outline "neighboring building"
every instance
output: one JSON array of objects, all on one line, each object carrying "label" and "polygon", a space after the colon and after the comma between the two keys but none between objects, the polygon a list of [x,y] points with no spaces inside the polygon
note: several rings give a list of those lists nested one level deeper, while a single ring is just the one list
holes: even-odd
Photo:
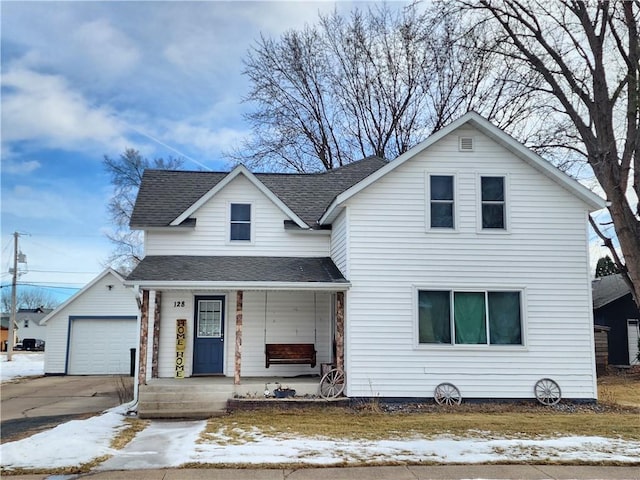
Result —
[{"label": "neighboring building", "polygon": [[[253,174],[241,165],[227,173],[146,170],[131,220],[131,228],[144,231],[146,256],[125,282],[142,291],[141,363],[138,377],[142,387],[168,383],[170,378],[215,375],[232,378],[238,394],[249,379],[319,374],[324,364],[335,364],[345,372],[347,397],[430,398],[441,383],[452,383],[464,398],[532,398],[537,381],[548,377],[560,386],[564,398],[590,400],[597,398],[588,250],[587,214],[604,206],[604,201],[475,113],[469,113],[391,162],[372,157],[332,171],[315,174]],[[314,345],[317,359],[267,366],[265,352],[270,344]],[[181,391],[206,383],[179,379]]]},{"label": "neighboring building", "polygon": [[5,352],[7,351],[8,345],[9,331],[8,333],[9,327],[9,317],[3,314],[0,320],[0,351]]},{"label": "neighboring building", "polygon": [[19,343],[26,339],[34,339],[45,340],[46,336],[46,326],[41,324],[41,321],[53,310],[41,307],[33,309],[19,309],[16,313],[17,335]]},{"label": "neighboring building", "polygon": [[[40,307],[39,308],[29,309],[20,308],[16,313],[15,330],[15,335],[16,343],[22,343],[24,339],[28,339],[45,340],[46,336],[46,327],[39,323],[53,310]],[[9,326],[10,313],[2,314],[3,325]],[[8,333],[6,339],[8,339]]]},{"label": "neighboring building", "polygon": [[608,364],[615,366],[625,366],[638,364],[638,345],[640,313],[632,297],[631,290],[623,279],[621,274],[615,274],[595,279],[592,283],[594,318],[595,324],[608,327]]},{"label": "neighboring building", "polygon": [[128,374],[131,369],[131,349],[136,347],[138,310],[136,292],[123,285],[124,279],[112,269],[106,269],[91,282],[44,318],[42,323],[47,329],[44,374],[49,375]]}]

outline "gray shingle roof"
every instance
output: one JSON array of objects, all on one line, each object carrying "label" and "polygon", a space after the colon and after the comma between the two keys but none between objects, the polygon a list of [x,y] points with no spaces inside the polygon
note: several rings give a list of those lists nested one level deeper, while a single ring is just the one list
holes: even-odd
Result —
[{"label": "gray shingle roof", "polygon": [[[369,157],[331,171],[309,174],[255,173],[256,177],[306,223],[313,227],[336,196],[362,180],[385,165],[386,161],[377,157]],[[145,170],[142,182],[131,218],[130,224],[132,228],[164,227],[169,224],[227,176],[228,172]]]},{"label": "gray shingle roof", "polygon": [[615,274],[595,279],[592,282],[592,292],[593,308],[597,309],[630,293],[630,289],[623,279],[621,274]]},{"label": "gray shingle roof", "polygon": [[345,283],[346,281],[331,259],[327,257],[268,257],[246,256],[146,256],[128,277],[126,281],[211,282],[304,282]]}]

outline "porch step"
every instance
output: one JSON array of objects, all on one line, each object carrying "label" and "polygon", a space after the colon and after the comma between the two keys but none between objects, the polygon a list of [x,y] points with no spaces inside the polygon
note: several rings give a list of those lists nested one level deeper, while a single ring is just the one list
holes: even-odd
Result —
[{"label": "porch step", "polygon": [[182,385],[157,385],[149,384],[140,387],[138,399],[138,417],[143,418],[179,418],[202,419],[223,414],[227,412],[227,400],[233,396],[232,388],[226,385],[196,385],[190,384],[187,389]]}]

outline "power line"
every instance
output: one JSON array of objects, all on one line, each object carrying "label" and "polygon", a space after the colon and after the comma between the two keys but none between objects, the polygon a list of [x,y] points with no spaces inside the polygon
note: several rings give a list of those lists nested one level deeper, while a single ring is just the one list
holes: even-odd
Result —
[{"label": "power line", "polygon": [[99,273],[97,272],[91,272],[69,271],[48,270],[30,269],[29,269],[28,272],[49,273],[71,274],[85,274],[96,275]]},{"label": "power line", "polygon": [[[49,282],[27,283],[19,282],[15,285],[20,286],[26,286],[48,288],[73,289],[79,289],[83,287],[78,285],[77,281],[76,283],[69,282]],[[11,287],[11,285],[0,285],[0,289],[7,288]],[[70,285],[66,287],[62,285]]]}]

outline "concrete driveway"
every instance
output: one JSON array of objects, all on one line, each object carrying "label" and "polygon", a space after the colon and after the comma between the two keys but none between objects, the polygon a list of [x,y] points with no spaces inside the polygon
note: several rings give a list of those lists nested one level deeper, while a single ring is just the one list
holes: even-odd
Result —
[{"label": "concrete driveway", "polygon": [[0,426],[2,434],[1,442],[13,441],[53,427],[59,423],[73,419],[89,417],[120,404],[118,392],[122,390],[122,383],[132,389],[133,378],[124,376],[50,376],[3,383],[0,389]]}]

